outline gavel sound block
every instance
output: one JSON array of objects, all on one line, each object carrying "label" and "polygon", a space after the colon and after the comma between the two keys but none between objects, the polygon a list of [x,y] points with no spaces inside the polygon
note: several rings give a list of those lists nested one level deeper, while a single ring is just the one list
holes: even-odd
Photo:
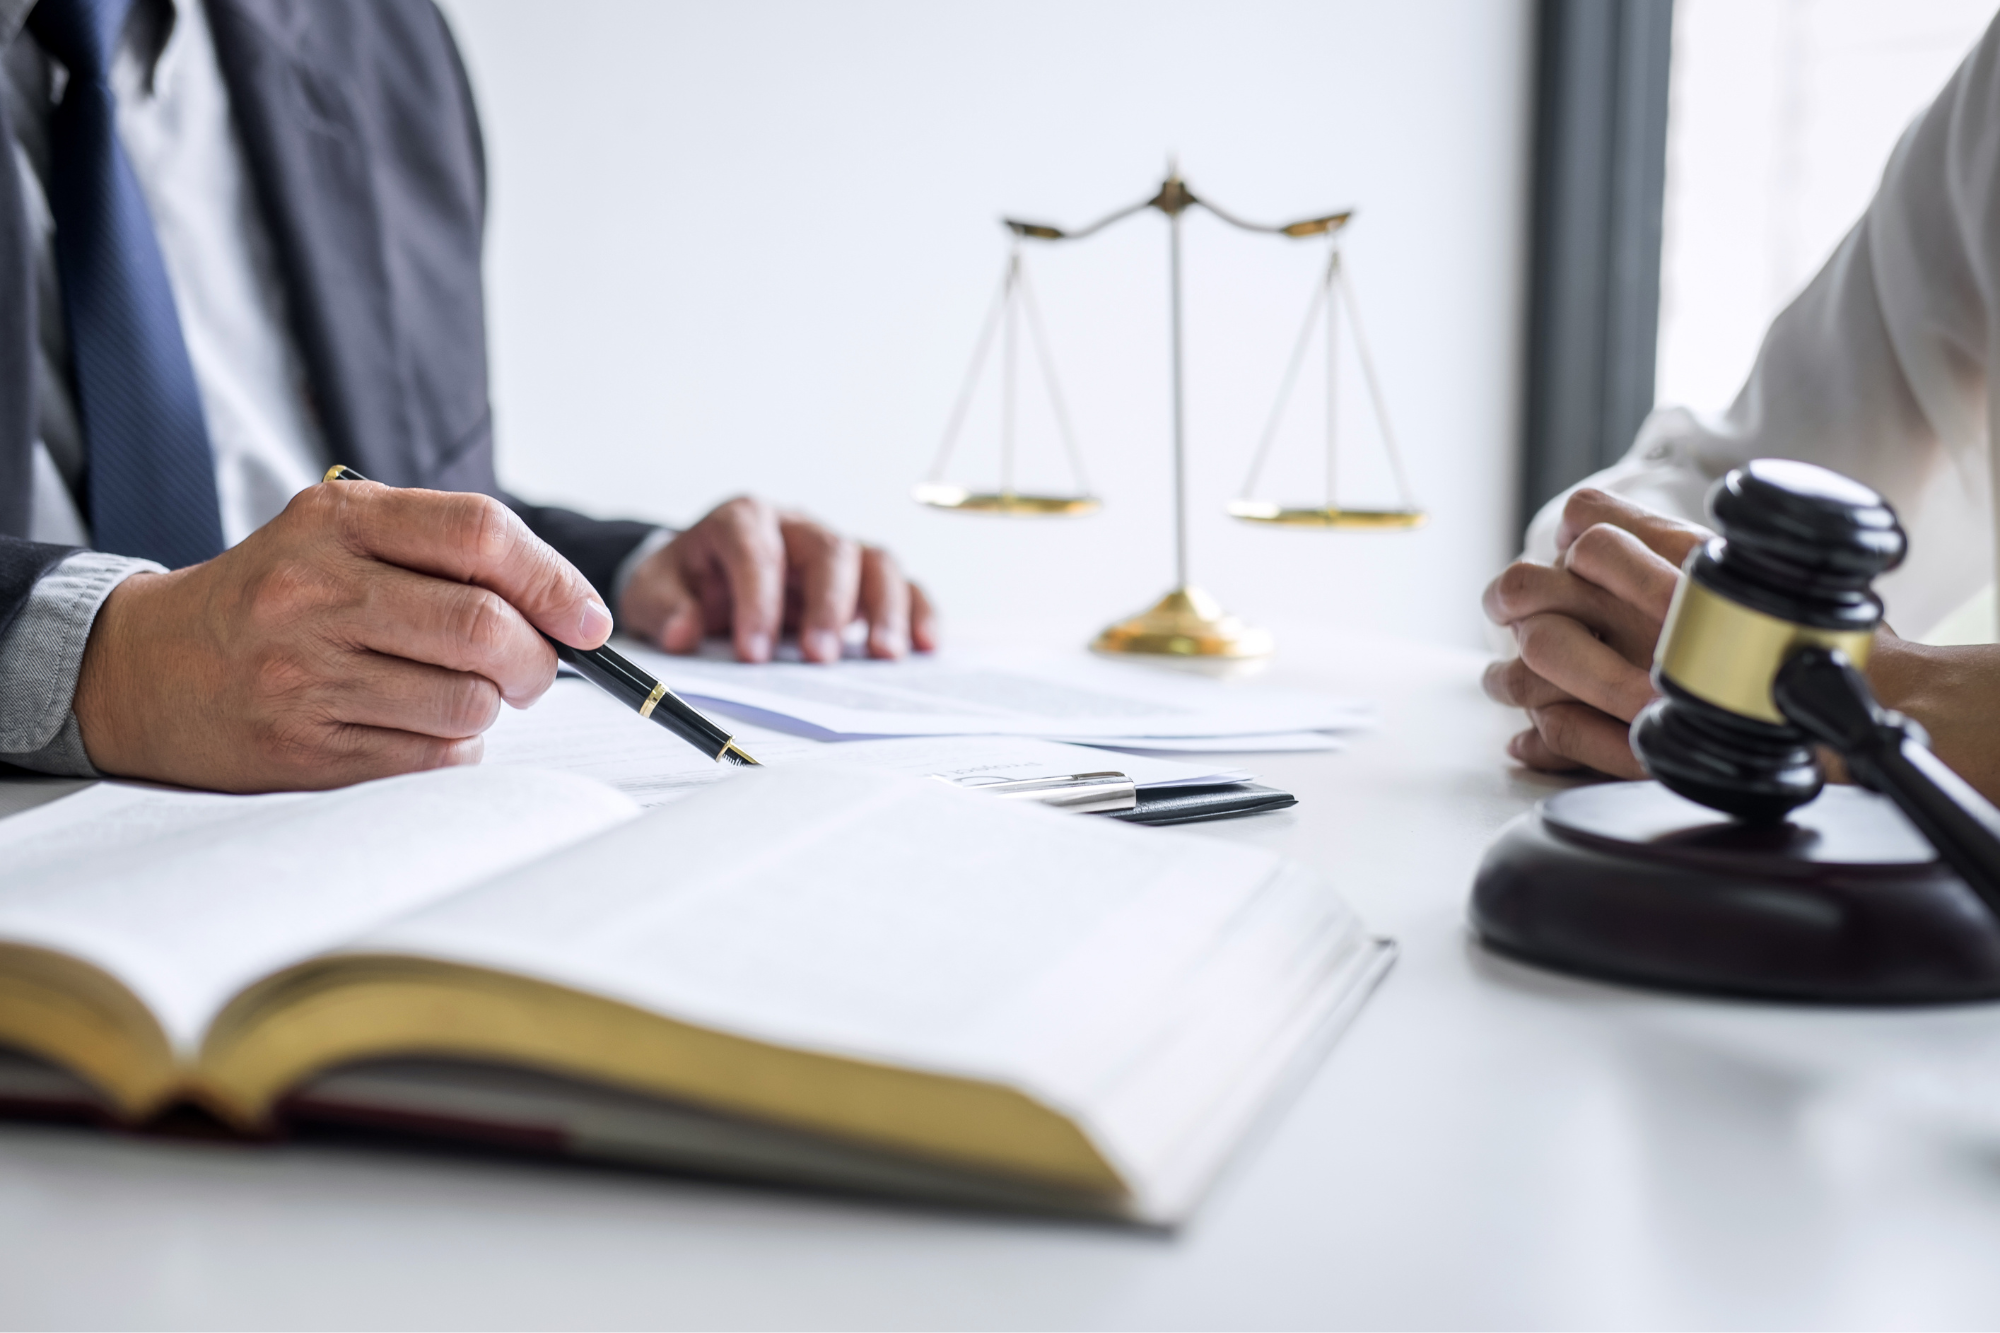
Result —
[{"label": "gavel sound block", "polygon": [[[1475,882],[1470,916],[1482,940],[1496,951],[1561,970],[1662,988],[1841,1004],[1950,1002],[2000,997],[2000,813],[1933,756],[1920,727],[1876,705],[1860,672],[1882,614],[1871,580],[1901,561],[1907,541],[1888,504],[1864,486],[1811,465],[1763,459],[1725,477],[1712,502],[1721,537],[1692,554],[1660,639],[1653,677],[1662,695],[1634,721],[1633,748],[1655,781],[1593,785],[1564,792],[1506,827],[1488,852]],[[1827,787],[1816,746],[1840,753],[1860,785]]]}]

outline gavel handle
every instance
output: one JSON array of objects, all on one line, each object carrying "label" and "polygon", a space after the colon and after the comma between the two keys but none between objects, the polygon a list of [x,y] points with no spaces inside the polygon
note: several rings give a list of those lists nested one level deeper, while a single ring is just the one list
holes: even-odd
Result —
[{"label": "gavel handle", "polygon": [[1773,684],[1773,696],[1783,716],[1841,755],[1857,782],[1890,798],[1994,913],[2000,918],[2000,811],[1934,755],[1920,725],[1878,704],[1860,672],[1839,651],[1812,647],[1793,654],[1781,668]]}]

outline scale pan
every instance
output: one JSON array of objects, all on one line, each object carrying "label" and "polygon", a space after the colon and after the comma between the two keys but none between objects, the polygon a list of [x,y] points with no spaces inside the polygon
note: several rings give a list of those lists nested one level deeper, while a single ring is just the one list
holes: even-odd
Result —
[{"label": "scale pan", "polygon": [[1411,508],[1391,509],[1361,509],[1311,506],[1289,507],[1267,500],[1238,499],[1228,502],[1227,511],[1232,517],[1249,522],[1302,528],[1372,530],[1407,530],[1422,526],[1427,520],[1426,511]]},{"label": "scale pan", "polygon": [[988,513],[1016,516],[1081,516],[1096,512],[1101,506],[1101,501],[1093,496],[1042,495],[1010,492],[978,493],[959,486],[939,483],[922,483],[913,488],[911,496],[920,503],[947,510]]}]

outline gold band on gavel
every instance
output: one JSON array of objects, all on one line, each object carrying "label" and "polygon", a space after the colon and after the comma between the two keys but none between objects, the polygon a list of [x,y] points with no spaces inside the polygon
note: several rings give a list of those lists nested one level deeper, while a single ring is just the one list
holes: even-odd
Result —
[{"label": "gold band on gavel", "polygon": [[1840,650],[1858,668],[1865,668],[1872,647],[1873,631],[1831,631],[1801,625],[1743,606],[1684,574],[1674,595],[1656,649],[1655,665],[1658,673],[1692,695],[1738,715],[1777,725],[1786,723],[1771,694],[1775,675],[1788,657],[1801,647],[1814,646]]}]

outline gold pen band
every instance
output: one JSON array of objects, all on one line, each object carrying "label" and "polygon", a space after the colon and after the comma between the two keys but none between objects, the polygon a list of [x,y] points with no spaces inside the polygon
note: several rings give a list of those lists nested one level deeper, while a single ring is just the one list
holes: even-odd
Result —
[{"label": "gold pen band", "polygon": [[1804,626],[1749,608],[1684,575],[1675,593],[1658,642],[1655,665],[1659,675],[1701,699],[1742,716],[1777,725],[1786,724],[1772,696],[1772,683],[1785,660],[1800,647],[1815,646],[1841,650],[1858,669],[1865,668],[1873,643],[1873,631],[1833,631]]},{"label": "gold pen band", "polygon": [[663,683],[657,683],[648,696],[639,707],[638,712],[639,717],[643,719],[649,719],[658,703],[668,693],[667,686]]}]

